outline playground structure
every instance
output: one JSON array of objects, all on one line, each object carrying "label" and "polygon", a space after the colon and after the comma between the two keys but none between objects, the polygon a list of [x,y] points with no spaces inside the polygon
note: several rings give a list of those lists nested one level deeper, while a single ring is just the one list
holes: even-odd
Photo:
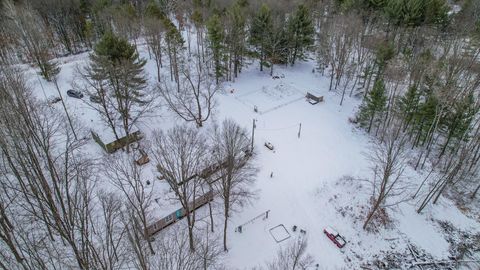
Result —
[{"label": "playground structure", "polygon": [[261,219],[263,220],[268,219],[269,214],[270,210],[266,210],[268,211],[263,212],[257,216],[240,225],[235,228],[235,232],[237,232],[242,233],[244,228],[246,225],[254,223],[257,220]]},{"label": "playground structure", "polygon": [[276,242],[277,243],[283,242],[292,236],[290,234],[283,224],[280,224],[268,230],[270,234]]}]

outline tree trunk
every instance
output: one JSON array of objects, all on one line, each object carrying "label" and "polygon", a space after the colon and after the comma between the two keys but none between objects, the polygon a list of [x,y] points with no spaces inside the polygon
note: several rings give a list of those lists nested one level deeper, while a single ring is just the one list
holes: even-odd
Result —
[{"label": "tree trunk", "polygon": [[367,227],[373,216],[378,209],[380,205],[380,194],[379,197],[376,201],[372,208],[372,209],[368,215],[363,226],[364,231]]},{"label": "tree trunk", "polygon": [[470,197],[472,199],[474,199],[475,198],[477,194],[480,189],[480,183]]},{"label": "tree trunk", "polygon": [[223,239],[224,251],[228,251],[227,244],[227,234],[228,218],[228,209],[226,206],[225,210],[224,225],[223,235]]},{"label": "tree trunk", "polygon": [[56,78],[54,78],[54,84],[56,88],[58,93],[67,118],[69,124],[75,139],[76,140],[78,140],[75,130],[73,126],[72,121],[69,114],[64,101],[63,97],[59,88],[58,83]]}]

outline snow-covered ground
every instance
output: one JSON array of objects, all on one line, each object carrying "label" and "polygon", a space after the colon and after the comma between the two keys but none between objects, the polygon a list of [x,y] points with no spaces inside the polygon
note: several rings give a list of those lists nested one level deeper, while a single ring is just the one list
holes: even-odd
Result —
[{"label": "snow-covered ground", "polygon": [[[258,72],[258,64],[252,64],[243,71],[234,83],[230,82],[224,83],[217,97],[218,105],[213,119],[220,121],[228,116],[250,130],[254,120],[256,124],[254,141],[258,156],[255,162],[260,170],[254,188],[257,192],[257,199],[232,216],[228,236],[230,249],[226,256],[227,269],[248,269],[263,264],[274,257],[278,249],[303,236],[299,231],[303,229],[308,240],[308,251],[322,269],[359,269],[360,265],[386,252],[407,250],[409,244],[413,245],[438,259],[447,259],[449,252],[449,244],[436,220],[448,221],[461,230],[475,232],[480,231],[479,222],[466,217],[448,199],[442,199],[438,205],[428,207],[420,216],[415,211],[417,201],[410,201],[388,211],[393,221],[393,225],[376,233],[369,233],[362,230],[363,220],[358,218],[365,215],[370,191],[369,183],[363,180],[372,178],[372,171],[365,155],[373,144],[369,135],[349,123],[348,118],[354,116],[360,100],[347,97],[343,105],[339,106],[341,95],[328,91],[328,78],[312,72],[314,62],[306,62],[290,67],[275,67],[275,73],[281,79],[271,79],[268,71]],[[66,90],[71,88],[75,66],[84,64],[88,57],[88,53],[61,59],[62,67],[59,83],[70,111],[86,128],[94,130],[108,140],[110,136],[94,111],[81,101],[66,96]],[[154,129],[166,129],[181,120],[164,110],[138,125],[149,137]],[[53,85],[39,79],[31,69],[28,73],[33,87],[40,98],[56,95]],[[323,228],[328,226],[335,228],[347,240],[347,244],[341,251],[323,233]],[[164,200],[154,206],[152,216],[159,217],[174,210],[175,206]],[[316,105],[309,104],[304,97],[307,91],[316,95],[324,95],[325,101]],[[422,174],[409,169],[405,175],[417,186],[423,179]],[[168,189],[163,182],[155,183],[156,197],[163,198]],[[92,140],[87,148],[92,155],[101,156],[100,148]],[[154,62],[150,60],[146,67],[153,83],[156,72]],[[153,179],[155,170],[150,162],[145,172]],[[269,210],[268,219],[260,218],[248,221]],[[266,141],[274,145],[274,152],[263,146]],[[147,57],[146,50],[143,45],[140,50],[143,57]],[[235,231],[235,227],[243,224],[241,233]],[[296,232],[291,231],[295,224],[298,228]],[[258,112],[253,112],[256,105]],[[284,226],[286,230],[278,230]]]}]

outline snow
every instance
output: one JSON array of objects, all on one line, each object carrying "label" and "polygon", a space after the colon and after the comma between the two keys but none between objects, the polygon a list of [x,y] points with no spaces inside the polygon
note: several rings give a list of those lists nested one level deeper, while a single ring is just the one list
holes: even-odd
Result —
[{"label": "snow", "polygon": [[[416,201],[402,204],[388,213],[394,218],[394,227],[371,233],[361,230],[362,220],[358,220],[362,206],[367,205],[369,196],[368,183],[359,179],[369,179],[372,175],[369,163],[365,156],[371,146],[371,137],[349,123],[348,118],[353,116],[359,105],[359,100],[346,96],[343,105],[339,106],[341,95],[328,91],[329,79],[313,72],[314,62],[297,63],[294,67],[275,67],[275,73],[281,78],[273,80],[269,75],[269,71],[259,72],[257,62],[245,68],[235,82],[223,83],[221,92],[217,95],[218,105],[213,121],[221,121],[228,116],[250,130],[255,119],[255,146],[258,156],[255,162],[260,170],[254,188],[257,192],[257,199],[240,211],[232,215],[228,232],[229,251],[226,256],[227,269],[248,269],[265,263],[274,257],[279,247],[283,247],[301,236],[300,230],[305,230],[308,241],[308,251],[324,269],[350,268],[358,269],[359,265],[380,252],[393,249],[390,239],[399,239],[394,243],[398,249],[405,249],[408,242],[413,243],[434,256],[444,260],[448,254],[449,245],[434,220],[448,220],[458,228],[479,232],[479,223],[463,215],[450,200],[443,198],[438,205],[430,206],[420,215],[415,212]],[[66,91],[71,88],[75,67],[86,63],[88,52],[77,56],[61,58],[62,68],[59,77],[59,84],[72,116],[81,120],[83,127],[97,131],[106,143],[113,138],[100,120],[96,112],[83,102],[66,96]],[[152,207],[152,220],[162,217],[177,209],[178,205],[168,200],[168,188],[163,181],[154,180],[153,191],[158,199]],[[162,110],[140,123],[141,130],[149,137],[154,129],[166,129],[181,121],[166,110]],[[29,68],[28,76],[37,96],[42,99],[57,95],[53,85],[42,80]],[[329,226],[335,227],[348,242],[342,251],[324,235],[323,229]],[[324,102],[314,105],[309,104],[304,97],[307,92],[324,97]],[[270,209],[268,219],[258,219],[243,226],[242,233],[235,232],[235,228]],[[155,179],[154,160],[145,166],[146,179]],[[92,141],[86,150],[94,156],[101,158],[101,149]],[[416,171],[408,170],[408,177],[415,181],[415,187],[423,179]],[[155,66],[150,59],[146,67],[153,83],[156,74]],[[272,143],[275,148],[272,152],[264,146],[265,141]],[[148,58],[145,46],[141,46],[139,50],[143,57]],[[351,182],[339,181],[343,176],[351,176]],[[347,215],[340,213],[339,209],[347,209]],[[294,225],[298,226],[296,233],[291,230]],[[291,236],[278,244],[276,240],[282,239]],[[55,104],[56,109],[61,110],[60,104]],[[254,106],[258,106],[258,113],[254,112]]]}]

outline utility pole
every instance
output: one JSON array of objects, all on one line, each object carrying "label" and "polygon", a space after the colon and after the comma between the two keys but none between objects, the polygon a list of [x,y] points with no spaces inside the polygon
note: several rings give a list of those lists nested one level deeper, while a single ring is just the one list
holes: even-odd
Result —
[{"label": "utility pole", "polygon": [[299,126],[298,137],[299,139],[301,135],[301,128],[302,124],[300,122]]},{"label": "utility pole", "polygon": [[64,109],[65,113],[75,139],[76,140],[78,140],[77,135],[74,128],[72,124],[72,120],[71,119],[64,101],[63,97],[59,88],[58,83],[56,76],[53,79],[54,84],[57,90],[59,96],[61,100],[62,105]]},{"label": "utility pole", "polygon": [[44,88],[42,83],[37,73],[37,77],[36,75],[38,81],[39,81],[41,88],[45,98],[45,101],[49,102],[47,101],[49,101]]},{"label": "utility pole", "polygon": [[254,139],[256,124],[255,125],[256,120],[254,119],[253,118],[252,131],[251,145],[251,149],[253,153],[254,143]]}]

